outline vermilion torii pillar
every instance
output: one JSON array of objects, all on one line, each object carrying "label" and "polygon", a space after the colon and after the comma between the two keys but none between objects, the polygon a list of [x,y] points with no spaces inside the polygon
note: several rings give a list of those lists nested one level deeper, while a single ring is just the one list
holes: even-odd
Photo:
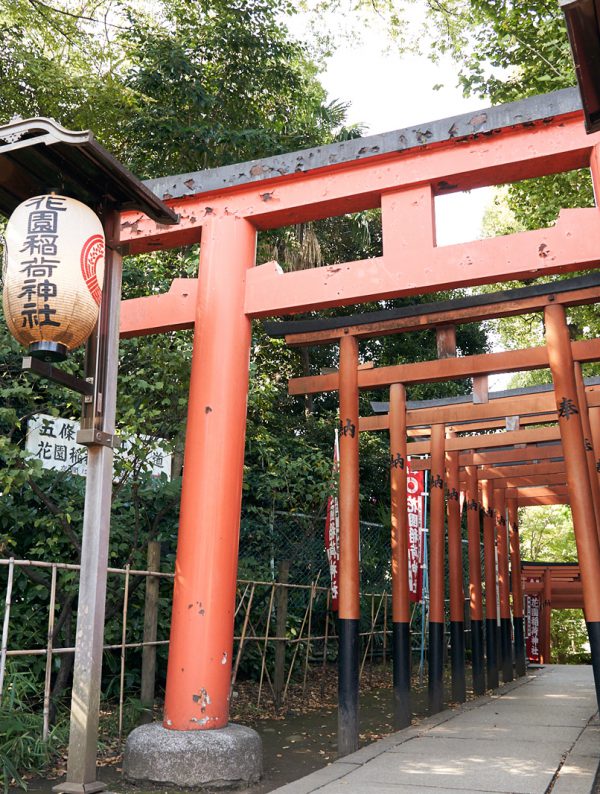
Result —
[{"label": "vermilion torii pillar", "polygon": [[[250,320],[243,312],[245,275],[255,260],[256,231],[248,221],[232,216],[204,225],[196,304],[197,320],[193,351],[178,543],[164,718],[165,727],[180,730],[224,727],[228,724],[239,534],[251,331]],[[190,654],[191,641],[196,650]]]},{"label": "vermilion torii pillar", "polygon": [[512,642],[511,637],[512,630],[510,612],[510,593],[508,541],[506,515],[506,496],[504,488],[494,489],[494,506],[498,555],[498,572],[500,603],[500,632],[502,671],[502,676],[505,683],[513,680]]},{"label": "vermilion torii pillar", "polygon": [[515,666],[516,675],[520,677],[526,675],[526,654],[524,632],[523,609],[523,595],[518,517],[518,498],[515,494],[507,498],[511,568],[512,609],[513,619]]},{"label": "vermilion torii pillar", "polygon": [[569,333],[564,307],[550,304],[545,311],[545,321],[549,363],[555,388],[555,393],[575,536],[581,573],[585,617],[588,630],[597,698],[600,703],[600,550],[595,523],[595,515],[588,470],[573,364]]},{"label": "vermilion torii pillar", "polygon": [[338,616],[339,649],[338,654],[338,755],[343,756],[358,750],[359,736],[359,647],[360,599],[359,528],[359,412],[357,372],[358,368],[358,343],[354,337],[345,337],[340,340],[340,381],[339,396],[340,438],[339,489],[340,538]]},{"label": "vermilion torii pillar", "polygon": [[391,503],[391,548],[393,631],[392,638],[394,719],[394,727],[400,730],[411,723],[410,690],[411,647],[408,564],[407,474],[406,470],[407,452],[406,429],[406,394],[404,386],[400,384],[393,384],[390,388],[390,408],[389,412]]},{"label": "vermilion torii pillar", "polygon": [[[447,484],[448,547],[449,590],[450,598],[450,619],[452,700],[463,703],[466,698],[464,618],[465,601],[464,596],[462,546],[459,464],[459,452],[446,452]],[[448,438],[456,437],[456,433],[450,430]]]},{"label": "vermilion torii pillar", "polygon": [[488,689],[496,689],[499,685],[497,626],[496,573],[495,546],[495,527],[494,512],[492,504],[493,494],[493,481],[481,480],[481,504],[483,515],[484,564],[485,576],[486,650],[487,685]]},{"label": "vermilion torii pillar", "polygon": [[444,636],[445,617],[444,612],[444,551],[445,529],[444,484],[445,430],[444,425],[436,424],[431,427],[430,529],[429,572],[430,600],[429,625],[429,650],[428,661],[429,667],[428,688],[430,713],[436,713],[442,710],[444,699],[443,682]]},{"label": "vermilion torii pillar", "polygon": [[471,625],[472,666],[473,688],[474,694],[479,695],[484,694],[485,690],[483,615],[482,596],[481,549],[481,508],[478,498],[478,489],[477,470],[475,466],[466,466],[467,483],[466,496],[469,572],[469,593]]}]

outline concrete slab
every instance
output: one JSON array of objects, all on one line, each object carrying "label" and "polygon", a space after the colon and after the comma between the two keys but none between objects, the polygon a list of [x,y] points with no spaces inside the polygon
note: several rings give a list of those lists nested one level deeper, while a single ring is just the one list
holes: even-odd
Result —
[{"label": "concrete slab", "polygon": [[359,768],[359,764],[346,763],[346,760],[339,760],[297,781],[295,781],[277,789],[278,794],[308,794],[313,791],[348,775],[354,770]]},{"label": "concrete slab", "polygon": [[583,729],[591,716],[589,710],[579,709],[569,709],[563,706],[559,708],[550,707],[544,704],[515,704],[495,705],[461,715],[460,722],[462,726],[469,727],[479,726],[484,727],[495,727],[499,725],[526,725],[532,727],[554,727],[563,726]]},{"label": "concrete slab", "polygon": [[[541,740],[537,731],[532,731],[530,724],[522,724],[506,726],[500,724],[468,726],[458,719],[446,724],[430,730],[430,735],[451,737],[465,739],[488,739],[499,741],[506,739],[536,743]],[[545,742],[562,741],[570,741],[575,742],[581,732],[581,727],[555,726],[544,727],[543,736]]]},{"label": "concrete slab", "polygon": [[573,748],[572,753],[581,756],[589,756],[595,758],[597,763],[600,758],[600,726],[596,725],[590,724],[579,738]]},{"label": "concrete slab", "polygon": [[588,756],[570,755],[568,759],[560,771],[552,790],[552,794],[590,794],[591,790],[591,786],[598,766],[598,757],[594,758]]},{"label": "concrete slab", "polygon": [[[378,784],[365,784],[360,788],[360,794],[456,794],[458,789],[464,794],[484,794],[483,789],[476,789],[464,788],[460,789],[452,788],[443,788],[436,785],[415,784],[405,785],[400,784],[391,786]],[[350,788],[343,779],[336,784],[321,791],[327,791],[327,794],[349,794],[359,791],[359,789]]]},{"label": "concrete slab", "polygon": [[489,792],[509,792],[513,794],[544,794],[553,777],[564,744],[529,744],[525,755],[522,743],[503,741],[500,748],[495,742],[487,740],[478,741],[427,737],[401,746],[394,751],[387,752],[347,776],[345,782],[356,791],[362,791],[365,784],[372,783],[391,785],[431,785],[436,782],[447,788],[461,790],[478,789]]},{"label": "concrete slab", "polygon": [[446,711],[362,749],[304,779],[278,790],[282,794],[386,794],[453,794],[457,793],[544,794],[551,786],[553,794],[588,794],[600,759],[600,726],[595,716],[597,709],[591,667],[546,666],[525,679],[520,679],[492,694],[455,709]]}]

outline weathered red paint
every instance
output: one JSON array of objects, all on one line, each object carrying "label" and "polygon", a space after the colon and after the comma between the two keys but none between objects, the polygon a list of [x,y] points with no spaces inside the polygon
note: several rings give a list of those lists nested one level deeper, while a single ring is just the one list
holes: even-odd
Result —
[{"label": "weathered red paint", "polygon": [[174,590],[164,721],[166,727],[181,730],[220,728],[228,723],[238,550],[251,327],[242,310],[245,271],[254,263],[256,230],[244,219],[231,218],[204,229],[207,243],[202,247],[196,309],[195,343],[193,352]]}]

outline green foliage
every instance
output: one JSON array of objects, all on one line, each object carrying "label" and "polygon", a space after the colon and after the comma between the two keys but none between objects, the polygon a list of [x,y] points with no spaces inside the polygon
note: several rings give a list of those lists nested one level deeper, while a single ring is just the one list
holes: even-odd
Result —
[{"label": "green foliage", "polygon": [[43,715],[35,699],[39,698],[39,688],[29,672],[20,671],[8,662],[6,673],[4,698],[0,704],[0,784],[6,794],[11,783],[26,790],[27,786],[24,777],[29,772],[38,773],[56,759],[59,751],[64,748],[68,734],[68,721],[63,719],[51,728],[46,742],[42,740]]},{"label": "green foliage", "polygon": [[553,610],[551,621],[551,638],[552,662],[558,664],[590,664],[589,641],[586,624],[581,610],[566,610]]},{"label": "green foliage", "polygon": [[438,34],[433,45],[434,51],[449,52],[455,57],[459,67],[459,80],[466,94],[489,98],[496,104],[558,89],[575,83],[573,64],[570,55],[562,13],[559,6],[552,0],[532,0],[526,3],[516,3],[511,0],[444,0],[430,6],[431,18],[438,26]]},{"label": "green foliage", "polygon": [[578,559],[573,531],[570,509],[567,505],[553,505],[523,508],[520,511],[519,520],[521,555],[521,559],[529,561],[574,562]]},{"label": "green foliage", "polygon": [[191,5],[180,0],[158,0],[148,9],[127,0],[99,0],[90,14],[88,5],[74,0],[57,0],[52,6],[37,0],[7,0],[0,12],[3,54],[0,60],[0,93],[5,121],[12,116],[51,116],[69,128],[91,128],[100,141],[142,177],[196,170],[331,141],[332,130],[343,125],[345,106],[329,102],[317,78],[317,67],[307,47],[289,35],[284,21],[294,8],[285,0],[202,0]]},{"label": "green foliage", "polygon": [[[534,562],[577,562],[577,553],[570,508],[566,505],[521,508],[519,512],[519,529],[522,560]],[[551,620],[551,636],[552,656],[554,663],[587,663],[589,655],[588,634],[581,610],[553,610]]]}]

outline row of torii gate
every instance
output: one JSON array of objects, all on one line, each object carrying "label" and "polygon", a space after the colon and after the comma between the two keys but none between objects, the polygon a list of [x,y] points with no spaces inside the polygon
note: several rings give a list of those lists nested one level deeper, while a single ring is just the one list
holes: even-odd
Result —
[{"label": "row of torii gate", "polygon": [[[531,631],[528,637],[532,659],[543,664],[552,661],[551,634],[551,613],[553,609],[583,610],[583,596],[581,584],[581,576],[578,564],[569,562],[538,562],[522,562],[522,574],[524,594],[528,599],[532,614],[531,619],[538,618],[537,635]],[[537,638],[537,649],[533,644]]]},{"label": "row of torii gate", "polygon": [[[225,726],[228,720],[251,320],[461,287],[591,269],[600,262],[600,216],[597,207],[563,210],[554,227],[448,246],[436,245],[434,196],[588,167],[597,190],[600,185],[600,134],[586,135],[577,91],[571,89],[384,135],[147,183],[181,216],[178,226],[163,226],[136,212],[122,215],[121,242],[130,254],[201,242],[199,278],[176,280],[167,294],[122,303],[122,337],[195,327],[164,725],[172,730],[208,730]],[[505,679],[512,676],[511,622],[518,675],[523,672],[522,603],[518,561],[518,506],[568,501],[572,511],[597,693],[600,701],[600,493],[596,468],[600,452],[597,385],[582,381],[580,364],[600,359],[600,339],[570,340],[564,307],[599,300],[600,279],[590,276],[562,283],[379,316],[280,328],[291,344],[340,344],[340,372],[293,380],[289,389],[296,394],[338,390],[340,406],[339,752],[344,755],[358,746],[358,625],[359,621],[358,474],[359,430],[389,429],[391,461],[421,455],[431,472],[430,567],[430,703],[434,710],[442,707],[445,528],[447,512],[451,644],[460,651],[463,592],[458,491],[465,490],[469,541],[469,591],[473,632],[475,688],[482,692],[486,657],[488,687],[498,683],[498,659]],[[381,208],[384,256],[284,274],[275,262],[255,266],[256,232],[377,207]],[[409,714],[406,468],[391,465],[395,723],[405,724]],[[455,357],[454,327],[459,323],[529,312],[543,312],[547,345],[522,351]],[[438,360],[378,368],[359,367],[359,339],[429,327],[438,330]],[[416,408],[406,404],[405,388],[413,383],[463,378],[474,378],[473,400]],[[553,389],[491,399],[484,380],[488,374],[545,367],[552,371]],[[501,632],[499,655],[495,631],[488,630],[484,655],[482,624],[496,621],[496,599],[486,599],[484,620],[479,549],[482,516],[486,584],[499,580]],[[359,389],[390,388],[387,416],[359,417]],[[429,436],[407,444],[407,437],[430,428]],[[498,571],[490,551],[498,538]],[[510,597],[509,558],[513,561],[512,606]],[[463,687],[464,665],[454,678]],[[504,427],[502,432],[476,435]]]},{"label": "row of torii gate", "polygon": [[[429,633],[429,707],[435,713],[444,707],[443,668],[445,637],[445,566],[447,546],[452,683],[452,698],[458,702],[466,699],[463,559],[461,517],[464,504],[467,518],[472,675],[475,695],[498,686],[500,670],[505,683],[525,674],[523,595],[518,525],[518,507],[569,502],[567,462],[563,451],[561,419],[571,427],[576,416],[583,430],[582,448],[592,500],[594,532],[600,527],[600,379],[584,382],[581,365],[600,356],[600,339],[571,342],[565,320],[565,307],[597,302],[600,297],[600,274],[447,302],[342,318],[266,324],[270,334],[284,336],[289,345],[340,344],[340,372],[293,379],[289,383],[290,394],[314,394],[338,389],[340,402],[340,457],[351,455],[351,470],[340,468],[340,510],[348,517],[345,554],[340,554],[340,593],[344,582],[355,609],[352,628],[358,631],[359,610],[358,521],[358,432],[389,430],[390,443],[392,590],[395,727],[410,725],[410,636],[406,462],[409,456],[413,470],[430,470]],[[547,336],[561,344],[560,357],[554,359],[551,346],[456,358],[456,325],[473,321],[543,311]],[[436,329],[438,360],[375,368],[359,364],[358,341],[385,334],[413,332],[427,327]],[[489,374],[551,367],[560,360],[560,374],[553,367],[554,387],[513,390],[490,396],[487,386]],[[470,376],[475,380],[472,398],[406,403],[406,386]],[[379,416],[358,416],[358,391],[389,388],[389,402]],[[354,649],[345,648],[342,636],[341,682],[355,681]],[[546,621],[551,609],[551,578],[542,573]],[[348,709],[352,717],[358,712],[356,691],[347,687]],[[564,378],[564,358],[570,356],[569,382],[557,388],[557,376]],[[484,578],[481,574],[481,540],[483,536]],[[544,633],[546,662],[550,628]]]}]

